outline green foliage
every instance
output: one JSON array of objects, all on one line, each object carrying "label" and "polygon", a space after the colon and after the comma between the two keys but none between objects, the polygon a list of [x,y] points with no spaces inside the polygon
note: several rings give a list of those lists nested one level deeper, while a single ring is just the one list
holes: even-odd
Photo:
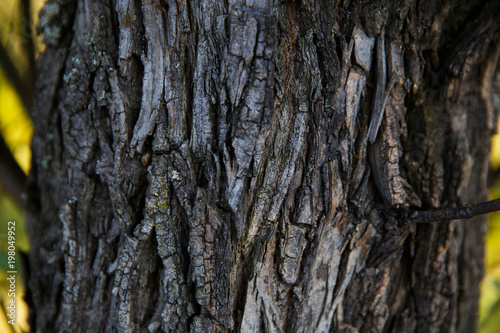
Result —
[{"label": "green foliage", "polygon": [[[40,0],[3,0],[0,9],[0,133],[3,140],[8,147],[12,156],[23,171],[28,174],[30,168],[31,156],[30,144],[33,131],[33,127],[26,108],[30,106],[34,85],[34,60],[43,48],[40,38],[33,38],[38,12],[44,1]],[[16,309],[16,325],[12,326],[7,323],[6,306],[12,299],[8,294],[9,287],[7,270],[13,271],[12,267],[8,268],[8,221],[16,221],[15,236],[16,252],[30,250],[24,227],[24,217],[19,204],[19,198],[16,202],[11,199],[12,193],[7,193],[1,184],[12,175],[8,172],[0,175],[0,208],[0,300],[2,307],[0,311],[0,332],[17,332],[30,330],[27,323],[27,307],[23,299],[24,289],[22,282],[22,272],[21,261],[18,254],[15,261],[16,281],[15,293]],[[0,156],[1,161],[6,161],[8,156],[6,151],[7,156]],[[9,166],[5,162],[3,170]],[[23,188],[21,183],[17,188]]]},{"label": "green foliage", "polygon": [[[486,253],[485,254],[485,275],[481,287],[480,309],[479,318],[479,333],[498,333],[500,326],[500,211],[489,215],[488,231],[485,242]],[[496,170],[500,169],[500,135],[496,134],[492,139],[491,152],[491,167]],[[491,199],[500,198],[500,179],[496,179],[491,188]]]}]

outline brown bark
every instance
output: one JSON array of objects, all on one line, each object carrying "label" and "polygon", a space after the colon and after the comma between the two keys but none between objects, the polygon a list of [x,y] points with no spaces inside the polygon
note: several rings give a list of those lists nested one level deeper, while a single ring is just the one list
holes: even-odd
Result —
[{"label": "brown bark", "polygon": [[451,207],[485,200],[489,142],[496,120],[490,92],[499,53],[499,1],[286,1],[246,0],[217,1],[49,0],[41,15],[39,29],[49,47],[37,62],[38,78],[34,103],[33,165],[28,188],[31,255],[32,330],[43,332],[160,332],[164,331],[219,332],[473,332],[476,327],[477,300],[483,262],[483,219],[414,225],[398,218],[404,210]]}]

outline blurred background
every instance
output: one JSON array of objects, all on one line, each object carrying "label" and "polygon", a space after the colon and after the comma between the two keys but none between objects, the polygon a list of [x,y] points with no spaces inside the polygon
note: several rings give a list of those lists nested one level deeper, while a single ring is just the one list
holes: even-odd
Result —
[{"label": "blurred background", "polygon": [[[45,0],[1,0],[0,13],[0,227],[0,302],[2,306],[0,310],[0,332],[29,332],[29,325],[27,324],[28,312],[24,297],[22,254],[29,252],[29,245],[24,228],[24,219],[22,211],[22,198],[23,184],[30,169],[31,159],[30,146],[33,128],[28,111],[32,102],[31,98],[34,88],[34,64],[38,56],[45,48],[36,33],[36,26],[38,19],[38,13]],[[486,270],[481,293],[479,321],[479,333],[495,333],[500,331],[500,212],[489,215],[489,229],[486,239],[485,265]],[[17,306],[16,325],[9,325],[6,314],[9,301],[7,279],[7,225],[8,221],[16,221],[17,271],[16,302]],[[500,198],[500,135],[492,137],[491,156],[490,199]],[[494,100],[496,107],[500,106],[500,72],[497,69]]]},{"label": "blurred background", "polygon": [[[31,159],[30,146],[33,128],[28,112],[34,87],[34,61],[44,49],[40,39],[36,37],[36,24],[38,20],[38,13],[45,0],[1,0],[0,11],[0,302],[2,306],[0,310],[0,332],[26,332],[30,330],[27,323],[28,309],[24,299],[23,274],[21,252],[26,253],[30,250],[24,227],[24,219],[22,211],[22,198],[23,184],[30,169]],[[16,221],[16,244],[17,250],[16,267],[17,273],[16,284],[16,326],[9,325],[6,314],[7,307],[10,300],[8,295],[7,266],[7,225],[9,221]]]}]

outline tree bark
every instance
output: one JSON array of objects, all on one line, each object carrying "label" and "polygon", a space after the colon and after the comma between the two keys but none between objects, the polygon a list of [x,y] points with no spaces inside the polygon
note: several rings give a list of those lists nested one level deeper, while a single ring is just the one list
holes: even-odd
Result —
[{"label": "tree bark", "polygon": [[198,1],[164,0],[132,1],[49,0],[41,13],[39,29],[48,47],[37,63],[38,77],[34,102],[33,166],[28,185],[28,228],[31,240],[29,291],[33,300],[31,328],[42,332],[475,332],[479,289],[483,265],[484,218],[414,225],[401,218],[407,210],[453,207],[486,200],[489,141],[497,119],[490,97],[499,51],[500,2],[492,0],[444,1],[274,1],[262,0]]}]

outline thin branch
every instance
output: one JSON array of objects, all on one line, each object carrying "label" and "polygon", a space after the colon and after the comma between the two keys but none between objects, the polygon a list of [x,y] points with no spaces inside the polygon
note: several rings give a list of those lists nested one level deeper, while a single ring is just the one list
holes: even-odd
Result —
[{"label": "thin branch", "polygon": [[461,219],[468,219],[500,210],[500,199],[496,199],[491,201],[470,205],[464,207],[450,208],[426,211],[413,211],[408,213],[407,222],[420,223],[438,222]]},{"label": "thin branch", "polygon": [[0,42],[0,65],[6,77],[12,84],[12,85],[20,97],[22,102],[24,106],[28,109],[30,108],[30,102],[25,90],[21,77],[14,64],[12,60],[4,46]]},{"label": "thin branch", "polygon": [[[24,85],[26,92],[28,98],[30,98],[29,103],[31,106],[31,98],[33,94],[34,89],[35,75],[35,48],[33,38],[32,24],[31,17],[31,0],[20,0],[21,7],[21,11],[22,15],[21,21],[22,27],[22,41],[28,60],[28,65],[27,74],[24,80]],[[27,107],[28,111],[31,110]]]},{"label": "thin branch", "polygon": [[22,194],[24,190],[24,186],[26,178],[26,176],[15,160],[6,144],[0,135],[0,185],[21,209],[23,208]]},{"label": "thin branch", "polygon": [[22,41],[26,50],[26,54],[27,54],[30,71],[33,71],[35,68],[35,48],[33,39],[33,35],[31,17],[31,0],[21,0],[21,7],[22,17],[21,21],[22,27]]}]

